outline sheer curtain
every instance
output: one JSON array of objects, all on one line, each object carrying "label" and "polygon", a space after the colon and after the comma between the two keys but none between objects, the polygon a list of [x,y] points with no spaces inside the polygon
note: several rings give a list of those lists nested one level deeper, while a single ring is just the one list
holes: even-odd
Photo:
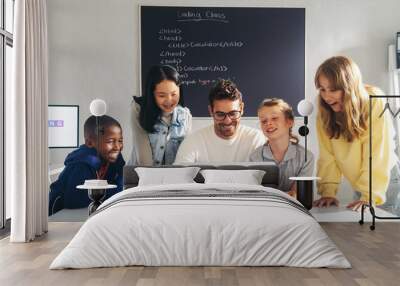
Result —
[{"label": "sheer curtain", "polygon": [[7,108],[6,113],[7,126],[6,153],[7,171],[6,175],[7,187],[11,188],[11,233],[10,242],[28,242],[47,231],[48,225],[47,217],[48,193],[48,185],[47,122],[48,88],[47,18],[46,5],[46,0],[20,0],[15,2],[14,43],[14,53],[13,92],[10,98],[6,99]]}]

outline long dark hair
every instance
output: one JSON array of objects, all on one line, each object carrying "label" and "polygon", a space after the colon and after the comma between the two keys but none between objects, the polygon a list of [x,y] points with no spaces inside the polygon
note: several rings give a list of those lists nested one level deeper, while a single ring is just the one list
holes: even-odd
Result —
[{"label": "long dark hair", "polygon": [[179,74],[175,68],[171,66],[167,65],[157,65],[151,67],[148,73],[146,78],[144,94],[139,98],[135,98],[135,101],[139,103],[141,107],[139,115],[139,123],[143,129],[150,133],[155,133],[154,126],[162,112],[160,108],[156,104],[154,92],[156,85],[165,80],[169,80],[174,82],[179,88],[180,97],[179,102],[180,106],[184,106],[184,103],[182,89]]}]

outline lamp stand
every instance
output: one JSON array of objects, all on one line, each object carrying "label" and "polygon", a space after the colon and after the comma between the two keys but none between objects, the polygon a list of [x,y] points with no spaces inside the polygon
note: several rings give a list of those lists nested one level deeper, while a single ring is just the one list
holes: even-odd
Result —
[{"label": "lamp stand", "polygon": [[307,143],[308,127],[307,128],[308,121],[308,116],[306,116],[304,117],[305,131],[305,162],[307,162]]},{"label": "lamp stand", "polygon": [[[94,116],[96,117],[96,152],[97,158],[101,161],[99,154],[99,127],[98,116]],[[96,174],[97,179],[100,179],[97,171]]]},{"label": "lamp stand", "polygon": [[307,162],[307,136],[309,132],[309,130],[307,126],[308,124],[308,116],[304,116],[304,125],[299,128],[299,134],[305,138],[305,162]]}]

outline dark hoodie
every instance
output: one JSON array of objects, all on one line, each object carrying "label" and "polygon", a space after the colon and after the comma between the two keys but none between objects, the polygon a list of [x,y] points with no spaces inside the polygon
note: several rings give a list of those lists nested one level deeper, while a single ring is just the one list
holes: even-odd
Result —
[{"label": "dark hoodie", "polygon": [[[49,216],[64,208],[73,209],[87,207],[91,201],[86,190],[82,190],[76,189],[76,186],[84,184],[85,180],[97,178],[96,173],[101,167],[101,162],[97,155],[96,149],[82,145],[77,149],[70,153],[66,158],[64,163],[65,167],[55,182],[50,185],[49,204]],[[106,199],[123,190],[123,167],[126,163],[120,153],[115,163],[110,163],[106,174],[103,179],[107,180],[109,184],[114,184],[118,187],[114,189],[108,189],[106,193]]]}]

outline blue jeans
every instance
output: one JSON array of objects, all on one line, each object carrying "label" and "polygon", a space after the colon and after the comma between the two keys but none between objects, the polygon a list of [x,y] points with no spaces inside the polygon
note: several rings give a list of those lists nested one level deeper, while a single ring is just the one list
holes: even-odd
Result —
[{"label": "blue jeans", "polygon": [[392,213],[396,215],[400,215],[400,168],[399,163],[398,161],[394,167],[393,167],[391,172],[391,176],[388,188],[386,192],[386,202],[382,205],[379,207],[381,208]]},{"label": "blue jeans", "polygon": [[[391,173],[390,181],[388,187],[386,191],[386,202],[378,207],[381,208],[393,214],[398,215],[400,216],[400,162],[396,162],[396,165],[392,168]],[[353,196],[354,200],[359,200],[361,196],[361,192],[355,191]]]}]

